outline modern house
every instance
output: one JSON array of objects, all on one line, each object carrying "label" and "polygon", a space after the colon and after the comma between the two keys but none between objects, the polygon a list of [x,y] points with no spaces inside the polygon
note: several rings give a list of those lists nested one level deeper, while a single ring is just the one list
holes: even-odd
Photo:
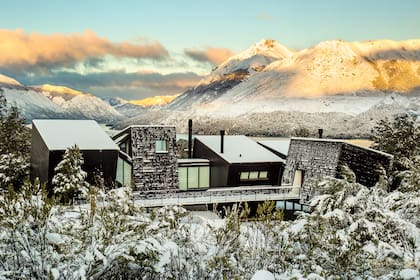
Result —
[{"label": "modern house", "polygon": [[355,145],[342,140],[310,138],[291,138],[288,151],[287,160],[282,180],[282,185],[286,185],[291,184],[296,187],[301,186],[301,201],[306,202],[316,193],[316,189],[313,188],[320,179],[325,176],[337,177],[339,174],[339,169],[340,165],[346,165],[356,174],[356,181],[366,186],[371,187],[375,185],[379,179],[381,167],[387,172],[391,165],[393,156],[389,154],[368,148]]},{"label": "modern house", "polygon": [[195,136],[194,145],[193,157],[208,159],[210,164],[210,188],[219,187],[249,186],[260,185],[280,185],[282,173],[285,161],[281,158],[259,145],[248,137],[240,135],[225,136],[222,132],[220,136]]},{"label": "modern house", "polygon": [[39,178],[40,182],[50,185],[54,174],[54,169],[63,158],[63,154],[67,149],[77,144],[84,158],[84,163],[82,167],[88,174],[87,180],[93,182],[95,172],[102,175],[108,185],[113,185],[116,175],[117,160],[119,148],[97,123],[92,120],[32,120],[31,166],[31,175],[32,179]]},{"label": "modern house", "polygon": [[174,126],[152,126],[134,125],[128,127],[112,137],[120,149],[118,160],[117,175],[116,179],[119,184],[127,186],[132,186],[134,191],[142,193],[159,193],[174,192],[178,190],[178,170],[176,140],[176,131]]}]

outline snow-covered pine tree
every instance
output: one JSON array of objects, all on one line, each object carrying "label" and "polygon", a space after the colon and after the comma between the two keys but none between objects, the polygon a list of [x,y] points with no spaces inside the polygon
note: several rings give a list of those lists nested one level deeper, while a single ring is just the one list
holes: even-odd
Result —
[{"label": "snow-covered pine tree", "polygon": [[373,128],[373,137],[374,143],[371,147],[394,155],[394,168],[401,169],[399,168],[405,169],[403,163],[404,159],[412,159],[420,154],[420,126],[416,116],[411,116],[407,114],[396,116],[392,122],[386,120],[382,120]]},{"label": "snow-covered pine tree", "polygon": [[77,145],[72,147],[67,149],[63,156],[63,159],[57,166],[54,170],[55,174],[52,180],[52,184],[54,189],[54,193],[60,198],[63,203],[71,203],[74,198],[82,198],[86,197],[89,191],[89,184],[85,181],[87,173],[81,169],[84,162],[81,152]]},{"label": "snow-covered pine tree", "polygon": [[[374,143],[372,147],[391,154],[394,155],[393,170],[390,180],[392,189],[398,188],[407,189],[407,186],[411,186],[411,190],[419,190],[420,188],[418,181],[420,166],[420,123],[417,119],[417,116],[411,116],[407,114],[395,116],[394,121],[382,120],[374,127],[373,136]],[[414,182],[407,185],[407,181]]]},{"label": "snow-covered pine tree", "polygon": [[11,106],[8,110],[7,101],[3,93],[0,88],[0,188],[5,189],[12,185],[17,191],[28,177],[29,173],[30,136],[30,131],[24,126],[25,120],[20,117],[19,111],[16,106]]}]

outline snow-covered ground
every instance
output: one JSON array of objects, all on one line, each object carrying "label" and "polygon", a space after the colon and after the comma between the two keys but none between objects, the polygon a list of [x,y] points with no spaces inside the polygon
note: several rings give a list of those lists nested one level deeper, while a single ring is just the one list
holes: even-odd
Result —
[{"label": "snow-covered ground", "polygon": [[294,221],[282,221],[274,219],[270,211],[260,211],[259,221],[246,221],[246,208],[231,210],[223,220],[215,214],[207,212],[189,212],[177,206],[145,210],[134,205],[128,190],[120,189],[90,197],[89,203],[73,206],[55,206],[42,195],[31,196],[28,192],[13,198],[4,194],[0,196],[0,279],[13,279],[17,277],[44,279],[112,279],[116,277],[150,279],[380,279],[418,279],[420,262],[420,222],[419,218],[420,201],[418,192],[404,193],[397,192],[387,193],[378,188],[369,190],[358,184],[336,179],[329,179],[319,186],[326,192],[312,200],[312,213],[302,214]]}]

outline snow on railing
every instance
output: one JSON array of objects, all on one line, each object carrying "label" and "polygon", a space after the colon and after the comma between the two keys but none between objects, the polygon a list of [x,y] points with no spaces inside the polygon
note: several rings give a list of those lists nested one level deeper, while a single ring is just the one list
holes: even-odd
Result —
[{"label": "snow on railing", "polygon": [[152,207],[170,205],[191,205],[202,204],[225,203],[244,202],[255,201],[300,199],[300,187],[295,187],[291,186],[246,186],[223,188],[218,188],[199,191],[169,192],[160,192],[146,193],[134,192],[133,195],[134,203],[141,206],[148,207]]}]

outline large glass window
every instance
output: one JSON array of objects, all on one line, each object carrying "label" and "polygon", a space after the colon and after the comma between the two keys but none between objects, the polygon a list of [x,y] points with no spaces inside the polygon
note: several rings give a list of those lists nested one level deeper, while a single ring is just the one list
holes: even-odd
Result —
[{"label": "large glass window", "polygon": [[179,167],[178,171],[179,183],[179,190],[197,189],[204,188],[209,188],[210,170],[208,166],[190,166],[188,167]]},{"label": "large glass window", "polygon": [[165,140],[156,140],[155,145],[155,150],[158,154],[159,152],[161,153],[169,151],[167,149],[167,141]]}]

